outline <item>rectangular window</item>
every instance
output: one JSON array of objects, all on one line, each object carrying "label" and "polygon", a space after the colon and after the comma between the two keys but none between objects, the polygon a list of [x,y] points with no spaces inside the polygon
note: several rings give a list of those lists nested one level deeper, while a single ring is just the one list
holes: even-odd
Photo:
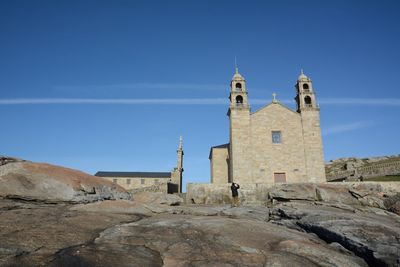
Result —
[{"label": "rectangular window", "polygon": [[128,178],[126,182],[128,186],[129,185],[131,184],[131,179]]},{"label": "rectangular window", "polygon": [[159,184],[159,180],[157,179],[155,179],[154,182],[154,184]]},{"label": "rectangular window", "polygon": [[281,131],[272,131],[272,143],[278,144],[282,142],[281,137]]},{"label": "rectangular window", "polygon": [[144,185],[145,183],[145,179],[141,179],[141,184]]}]

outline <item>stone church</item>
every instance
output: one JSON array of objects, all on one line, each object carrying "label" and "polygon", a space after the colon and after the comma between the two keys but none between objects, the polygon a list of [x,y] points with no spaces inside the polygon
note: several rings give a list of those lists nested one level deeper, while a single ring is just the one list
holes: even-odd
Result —
[{"label": "stone church", "polygon": [[180,139],[177,151],[177,166],[173,168],[172,172],[131,172],[109,171],[98,171],[95,176],[101,177],[111,181],[116,184],[121,186],[128,190],[141,190],[162,192],[169,193],[182,193],[183,164],[183,140],[181,136]]},{"label": "stone church", "polygon": [[321,133],[320,126],[320,110],[317,104],[312,82],[302,71],[295,85],[296,94],[295,101],[298,109],[293,110],[278,101],[275,94],[271,103],[254,112],[250,109],[245,79],[237,69],[230,84],[230,105],[227,113],[230,124],[230,143],[212,147],[209,156],[211,167],[211,183],[216,184],[224,184],[232,182],[241,184],[256,183],[326,182],[325,174]]}]

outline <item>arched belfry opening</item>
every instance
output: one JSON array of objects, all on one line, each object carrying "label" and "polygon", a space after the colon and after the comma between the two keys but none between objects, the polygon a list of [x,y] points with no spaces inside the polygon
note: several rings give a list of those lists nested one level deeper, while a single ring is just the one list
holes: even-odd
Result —
[{"label": "arched belfry opening", "polygon": [[309,85],[306,83],[303,84],[303,89],[308,91],[309,89]]},{"label": "arched belfry opening", "polygon": [[238,82],[238,83],[235,84],[235,88],[238,89],[242,89],[242,84]]},{"label": "arched belfry opening", "polygon": [[243,97],[240,95],[239,94],[236,98],[236,103],[239,104],[243,104]]},{"label": "arched belfry opening", "polygon": [[311,106],[312,105],[312,101],[310,96],[305,96],[304,99],[304,101],[307,106]]}]

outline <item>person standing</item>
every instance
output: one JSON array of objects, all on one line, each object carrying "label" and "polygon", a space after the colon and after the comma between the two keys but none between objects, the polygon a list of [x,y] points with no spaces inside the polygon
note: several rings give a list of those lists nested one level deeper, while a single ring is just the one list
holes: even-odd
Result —
[{"label": "person standing", "polygon": [[240,188],[239,184],[234,183],[233,182],[231,186],[232,196],[232,207],[238,207],[239,205],[239,200],[238,189]]}]

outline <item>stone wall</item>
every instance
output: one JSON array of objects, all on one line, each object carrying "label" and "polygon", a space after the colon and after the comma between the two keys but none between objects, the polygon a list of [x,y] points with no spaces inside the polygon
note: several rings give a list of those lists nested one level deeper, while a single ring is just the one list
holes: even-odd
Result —
[{"label": "stone wall", "polygon": [[[343,179],[349,180],[354,179],[359,179],[360,177],[367,178],[383,176],[400,174],[400,158],[394,158],[390,159],[386,159],[381,161],[371,163],[367,163],[363,164],[361,160],[355,159],[359,164],[361,166],[356,166],[350,169],[344,170],[339,170],[337,169],[333,170],[326,168],[327,174],[326,172],[327,180],[331,181]],[[347,165],[352,165],[350,160],[349,163],[342,163],[343,167],[341,168],[348,168]]]},{"label": "stone wall", "polygon": [[251,142],[250,131],[251,127],[250,122],[250,114],[249,107],[243,104],[236,107],[231,107],[229,114],[230,118],[230,143],[229,156],[230,160],[229,169],[230,167],[229,174],[230,179],[234,182],[241,183],[252,181],[252,168],[249,168],[252,159],[249,152],[251,147]]},{"label": "stone wall", "polygon": [[356,172],[366,178],[371,177],[375,177],[381,175],[383,176],[388,175],[392,175],[399,174],[400,172],[400,159],[398,160],[389,162],[385,162],[377,163],[361,167]]},{"label": "stone wall", "polygon": [[[288,184],[290,183],[282,184],[267,183],[249,184],[240,184],[239,195],[241,203],[245,205],[250,205],[254,204],[261,205],[268,203],[268,195],[274,188],[294,185],[295,186],[313,188],[313,192],[307,192],[307,194],[316,194],[316,188],[321,187],[325,192],[327,187],[334,193],[336,189],[345,190],[353,188],[377,188],[381,191],[388,194],[395,194],[396,192],[400,192],[400,182],[342,182],[334,183],[336,182],[329,183],[300,183]],[[187,186],[186,201],[189,205],[190,203],[201,204],[231,204],[231,193],[230,188],[231,184],[222,184],[216,185],[208,183],[189,183]],[[290,189],[285,191],[290,195]]]},{"label": "stone wall", "polygon": [[168,189],[168,183],[164,182],[163,183],[155,184],[149,186],[137,188],[131,189],[127,191],[131,193],[134,195],[136,194],[134,193],[147,192],[158,192],[167,193]]},{"label": "stone wall", "polygon": [[[187,203],[206,204],[231,204],[231,196],[230,183],[222,184],[217,185],[208,183],[188,183],[187,186],[186,199]],[[257,204],[264,203],[267,199],[268,191],[274,184],[265,183],[259,184],[241,184],[239,190],[240,198],[242,203],[251,204]]]},{"label": "stone wall", "polygon": [[210,163],[211,165],[211,183],[218,184],[224,184],[228,182],[229,181],[228,172],[229,172],[228,165],[228,159],[229,155],[228,148],[226,147],[224,148],[214,148],[211,150],[212,156],[211,154],[211,159],[212,159]]},{"label": "stone wall", "polygon": [[320,119],[319,110],[308,110],[306,109],[301,111],[303,134],[304,150],[306,161],[307,174],[308,182],[318,182],[318,183],[326,181],[325,172],[325,167],[323,157],[323,150],[321,133],[320,126]]}]

